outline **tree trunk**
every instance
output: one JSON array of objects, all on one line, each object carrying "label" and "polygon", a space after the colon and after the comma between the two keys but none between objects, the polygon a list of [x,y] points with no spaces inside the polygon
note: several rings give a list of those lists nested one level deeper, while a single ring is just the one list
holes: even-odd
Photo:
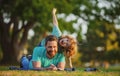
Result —
[{"label": "tree trunk", "polygon": [[[4,23],[3,18],[1,15],[0,18],[1,16],[0,25],[1,23],[0,28],[0,43],[3,54],[3,57],[0,63],[1,64],[5,64],[3,65],[7,64],[12,65],[18,63],[18,61],[20,57],[20,55],[21,57],[23,53],[22,53],[25,47],[23,46],[26,44],[27,40],[28,32],[31,27],[32,29],[32,27],[34,23],[34,21],[27,21],[29,22],[25,25],[21,25],[23,26],[19,29],[18,27],[19,21],[20,20],[16,17],[12,17],[10,22],[8,23]],[[11,32],[11,25],[13,22],[13,27]],[[22,34],[22,37],[20,37],[20,34]]]},{"label": "tree trunk", "polygon": [[9,31],[7,26],[6,28],[6,26],[8,25],[4,24],[1,30],[1,47],[3,54],[3,58],[1,62],[0,63],[2,64],[6,64],[11,63],[9,64],[15,63],[16,60],[14,59],[17,57],[14,56],[15,52],[11,43],[10,42],[8,32]]},{"label": "tree trunk", "polygon": [[9,24],[5,23],[4,24],[3,18],[1,15],[1,21],[0,22],[1,24],[0,29],[1,27],[0,32],[0,40],[1,38],[0,43],[1,41],[0,45],[1,43],[1,47],[3,54],[3,58],[0,63],[3,64],[9,64],[7,63],[11,64],[16,63],[15,50],[13,48],[13,44],[11,43],[10,32],[10,24],[8,23]]},{"label": "tree trunk", "polygon": [[8,45],[4,46],[2,50],[4,50],[3,53],[3,59],[2,59],[0,64],[7,65],[5,64],[9,64],[12,65],[17,63],[17,61],[14,49],[13,50],[12,46],[7,44]]}]

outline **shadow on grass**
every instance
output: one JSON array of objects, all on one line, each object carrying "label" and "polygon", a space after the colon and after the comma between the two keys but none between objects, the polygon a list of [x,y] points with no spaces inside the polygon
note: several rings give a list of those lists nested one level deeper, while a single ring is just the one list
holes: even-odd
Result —
[{"label": "shadow on grass", "polygon": [[[110,72],[120,72],[120,66],[116,66],[114,67],[112,66],[107,69],[100,67],[96,68],[99,70],[97,71]],[[9,70],[9,66],[0,66],[0,71],[5,71]],[[81,68],[76,68],[76,71],[79,71],[84,72],[86,68],[81,67],[83,68],[79,67]],[[15,66],[18,67],[20,66]]]}]

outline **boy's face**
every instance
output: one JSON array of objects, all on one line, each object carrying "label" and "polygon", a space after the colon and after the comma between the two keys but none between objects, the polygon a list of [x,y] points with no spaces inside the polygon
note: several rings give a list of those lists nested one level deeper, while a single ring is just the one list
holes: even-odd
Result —
[{"label": "boy's face", "polygon": [[46,45],[47,54],[51,57],[54,57],[56,54],[58,50],[57,42],[55,41],[48,41]]},{"label": "boy's face", "polygon": [[68,47],[70,44],[70,40],[67,38],[62,38],[59,42],[59,44],[63,47]]}]

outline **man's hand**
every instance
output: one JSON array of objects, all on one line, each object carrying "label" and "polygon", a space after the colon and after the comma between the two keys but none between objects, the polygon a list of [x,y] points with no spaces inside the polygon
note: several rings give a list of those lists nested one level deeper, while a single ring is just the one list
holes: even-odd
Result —
[{"label": "man's hand", "polygon": [[57,70],[57,67],[53,64],[52,63],[48,69],[49,70]]}]

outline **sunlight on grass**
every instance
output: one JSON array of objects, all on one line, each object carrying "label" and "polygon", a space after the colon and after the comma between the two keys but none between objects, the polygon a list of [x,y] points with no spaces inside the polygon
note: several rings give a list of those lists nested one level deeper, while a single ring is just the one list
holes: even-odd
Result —
[{"label": "sunlight on grass", "polygon": [[59,71],[0,71],[0,76],[119,76],[120,74],[119,72],[83,72],[77,71],[73,72]]},{"label": "sunlight on grass", "polygon": [[109,69],[105,70],[104,68],[99,68],[99,71],[93,72],[86,72],[85,73],[84,68],[77,69],[76,71],[30,71],[16,70],[8,70],[8,66],[0,66],[0,76],[120,76],[120,67],[114,68],[113,67]]}]

